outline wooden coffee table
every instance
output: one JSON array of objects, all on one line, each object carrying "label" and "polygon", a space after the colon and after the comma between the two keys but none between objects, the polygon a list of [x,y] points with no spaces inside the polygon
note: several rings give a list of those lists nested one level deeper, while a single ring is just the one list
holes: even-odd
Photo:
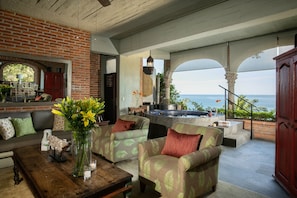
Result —
[{"label": "wooden coffee table", "polygon": [[40,149],[40,145],[35,145],[12,150],[14,154],[13,158],[15,164],[14,169],[15,177],[14,175],[15,184],[19,184],[22,180],[19,176],[19,172],[20,170],[23,176],[35,197],[110,197],[120,193],[124,193],[124,197],[132,188],[131,178],[134,176],[118,168],[114,165],[104,160],[97,156],[93,155],[93,159],[97,159],[97,169],[92,172],[92,177],[88,180],[84,181],[83,177],[73,177],[72,173],[74,161],[70,153],[66,153],[64,154],[68,161],[61,163],[55,161],[50,157],[48,152],[42,151]]}]

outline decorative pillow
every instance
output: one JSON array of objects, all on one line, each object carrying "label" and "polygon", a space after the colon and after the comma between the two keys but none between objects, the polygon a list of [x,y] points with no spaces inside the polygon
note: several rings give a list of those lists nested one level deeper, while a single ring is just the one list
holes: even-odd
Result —
[{"label": "decorative pillow", "polygon": [[166,139],[165,144],[161,152],[161,154],[173,156],[178,158],[184,155],[188,154],[197,150],[198,146],[201,136],[200,134],[190,135],[192,134],[182,134],[175,131],[174,129],[168,128],[167,136]]},{"label": "decorative pillow", "polygon": [[41,99],[41,95],[35,97],[35,101],[40,101]]},{"label": "decorative pillow", "polygon": [[0,119],[0,133],[3,139],[6,140],[7,140],[15,136],[15,130],[10,120],[11,120],[10,116],[9,118],[6,118]]},{"label": "decorative pillow", "polygon": [[64,118],[65,117],[61,116],[55,114],[54,116],[53,131],[63,131],[65,127],[64,127],[65,125]]},{"label": "decorative pillow", "polygon": [[26,117],[28,118],[12,118],[12,123],[15,129],[16,135],[16,137],[18,137],[31,134],[35,134],[36,132],[33,126],[32,118],[30,117]]},{"label": "decorative pillow", "polygon": [[118,119],[112,129],[112,132],[118,132],[125,131],[129,130],[134,129],[136,123],[134,122],[136,121],[130,121]]},{"label": "decorative pillow", "polygon": [[[46,129],[51,129],[53,128],[54,116],[52,112],[47,110],[43,110],[41,111],[33,111],[31,114],[33,125],[35,130],[38,131],[42,131]],[[30,117],[29,115],[28,117]]]}]

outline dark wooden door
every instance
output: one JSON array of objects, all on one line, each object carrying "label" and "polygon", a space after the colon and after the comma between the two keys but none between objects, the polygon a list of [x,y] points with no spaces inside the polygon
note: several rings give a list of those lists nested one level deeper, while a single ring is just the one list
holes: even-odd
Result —
[{"label": "dark wooden door", "polygon": [[276,149],[275,172],[276,179],[290,194],[290,196],[295,197],[297,196],[297,78],[297,48],[281,55],[276,58],[277,62],[276,73],[276,85],[277,83],[276,92],[276,100],[277,104],[276,113]]},{"label": "dark wooden door", "polygon": [[295,55],[291,60],[291,64],[294,69],[293,70],[294,75],[293,84],[292,83],[293,88],[292,95],[293,93],[293,98],[292,103],[293,101],[292,120],[292,139],[291,137],[292,145],[292,160],[291,164],[292,170],[291,172],[292,176],[292,182],[291,189],[292,193],[296,198],[297,196],[297,78],[297,50],[295,51]]},{"label": "dark wooden door", "polygon": [[47,72],[45,73],[44,84],[44,92],[49,94],[52,95],[52,100],[54,100],[57,98],[63,98],[64,96],[64,84],[63,73],[51,72]]},{"label": "dark wooden door", "polygon": [[276,176],[279,181],[286,186],[290,185],[289,184],[290,170],[290,158],[291,144],[290,137],[291,129],[290,125],[291,109],[290,111],[291,103],[291,87],[290,89],[291,81],[291,71],[290,73],[291,68],[287,59],[283,61],[278,63],[277,70],[277,80],[278,84],[277,89],[277,99],[276,97],[277,105],[277,115],[276,148]]},{"label": "dark wooden door", "polygon": [[105,74],[104,77],[104,97],[105,105],[104,120],[109,120],[111,124],[115,123],[117,118],[117,77],[116,73],[113,73],[109,74]]}]

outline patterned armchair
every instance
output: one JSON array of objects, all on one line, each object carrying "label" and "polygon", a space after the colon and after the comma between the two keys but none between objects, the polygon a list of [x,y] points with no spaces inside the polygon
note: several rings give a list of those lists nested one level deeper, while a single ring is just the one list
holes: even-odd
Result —
[{"label": "patterned armchair", "polygon": [[202,134],[202,138],[200,142],[199,150],[193,152],[182,156],[179,158],[167,155],[162,155],[161,152],[165,144],[166,137],[163,137],[149,140],[139,144],[139,178],[141,191],[144,192],[146,184],[155,184],[155,190],[161,193],[162,197],[167,197],[190,198],[199,196],[211,191],[211,190],[215,191],[218,180],[218,169],[221,150],[220,146],[223,140],[223,133],[220,129],[216,128],[191,125],[189,124],[175,123],[172,128],[178,133],[189,134]]},{"label": "patterned armchair", "polygon": [[119,117],[121,120],[134,121],[136,122],[134,130],[130,130],[119,132],[112,132],[112,127],[115,125],[110,125],[97,127],[93,129],[93,141],[92,152],[96,153],[104,157],[108,160],[114,163],[117,162],[133,158],[137,158],[138,150],[138,143],[148,140],[147,139],[148,132],[150,120],[148,118],[134,115],[123,115]]}]

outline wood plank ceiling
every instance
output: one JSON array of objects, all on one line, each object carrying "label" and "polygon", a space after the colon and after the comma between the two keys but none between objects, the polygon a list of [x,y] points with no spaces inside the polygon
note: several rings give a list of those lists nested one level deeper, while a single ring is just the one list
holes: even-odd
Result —
[{"label": "wood plank ceiling", "polygon": [[81,29],[104,36],[116,39],[120,39],[144,30],[192,13],[197,11],[202,10],[220,3],[227,0],[143,0],[110,0],[111,4],[110,6],[104,7],[96,0],[8,0],[10,1],[2,0],[0,2],[0,7],[14,12],[63,25]]}]

